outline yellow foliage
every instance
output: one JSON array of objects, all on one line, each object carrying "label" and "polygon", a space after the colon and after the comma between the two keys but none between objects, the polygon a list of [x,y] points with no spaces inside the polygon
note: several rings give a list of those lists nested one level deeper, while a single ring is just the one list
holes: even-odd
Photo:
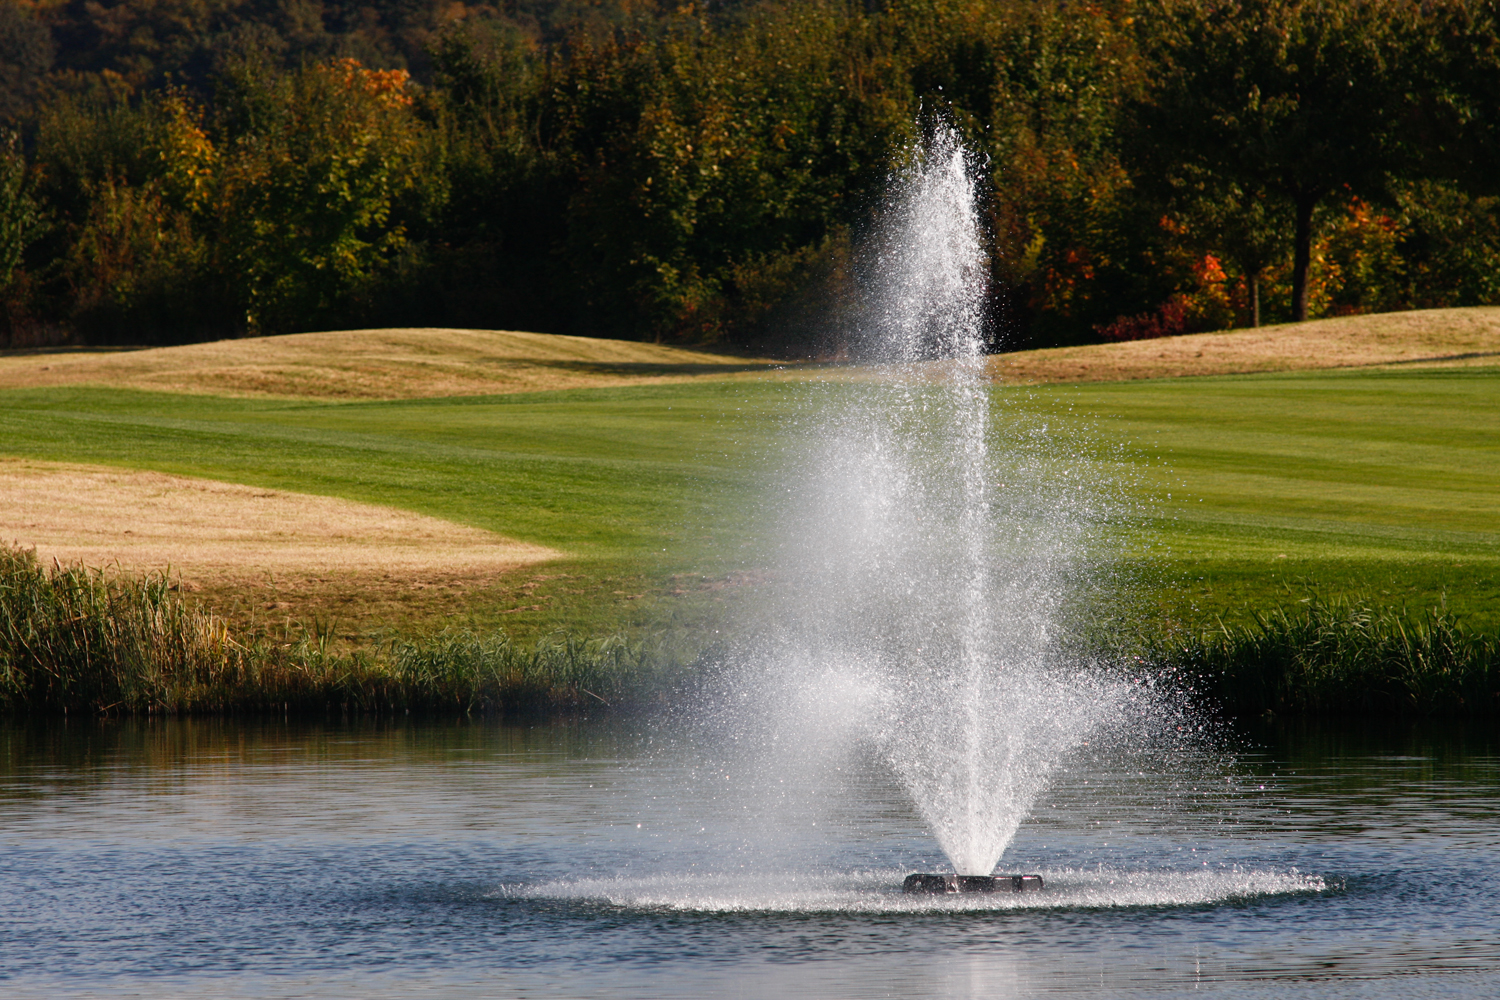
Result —
[{"label": "yellow foliage", "polygon": [[196,211],[204,207],[211,196],[211,185],[216,172],[218,152],[201,124],[201,112],[179,93],[170,93],[163,102],[162,108],[166,115],[166,130],[159,156],[164,165],[164,179],[167,192],[190,210]]}]

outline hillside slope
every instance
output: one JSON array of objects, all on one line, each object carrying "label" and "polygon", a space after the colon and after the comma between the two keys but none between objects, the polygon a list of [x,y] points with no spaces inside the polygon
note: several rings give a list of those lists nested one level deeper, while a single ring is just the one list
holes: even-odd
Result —
[{"label": "hillside slope", "polygon": [[[639,342],[508,331],[436,329],[380,329],[297,334],[138,350],[98,349],[0,353],[0,389],[88,385],[237,397],[258,396],[334,399],[387,399],[482,395],[738,377],[845,377],[854,366],[828,363],[794,363]],[[989,369],[1000,382],[1070,383],[1392,365],[1418,367],[1495,363],[1500,357],[1500,306],[1357,316],[1133,342],[1011,352],[992,356]]]},{"label": "hillside slope", "polygon": [[774,369],[779,362],[637,342],[509,331],[435,329],[384,329],[309,333],[133,350],[95,349],[12,353],[0,357],[0,389],[87,385],[237,397],[266,396],[301,398],[389,399],[479,395],[678,381]]},{"label": "hillside slope", "polygon": [[990,361],[991,371],[999,381],[1040,383],[1117,381],[1169,377],[1242,374],[1350,367],[1492,365],[1500,359],[1500,307],[1477,307],[1343,317],[1291,324],[1119,343],[1015,352],[995,355]]}]

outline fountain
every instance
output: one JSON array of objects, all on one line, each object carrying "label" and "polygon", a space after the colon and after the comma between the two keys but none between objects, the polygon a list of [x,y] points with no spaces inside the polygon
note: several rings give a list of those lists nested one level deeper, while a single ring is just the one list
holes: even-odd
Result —
[{"label": "fountain", "polygon": [[1043,888],[1040,876],[992,874],[1005,850],[1056,768],[1085,741],[1138,740],[1140,686],[1117,673],[1082,667],[1063,647],[1085,582],[1103,570],[1087,553],[1120,508],[1037,417],[1011,412],[993,392],[985,361],[982,314],[987,272],[972,163],[955,129],[940,124],[897,178],[868,266],[871,304],[853,347],[869,364],[858,381],[813,386],[796,422],[803,432],[778,488],[775,510],[780,556],[760,642],[742,653],[732,703],[760,705],[761,743],[797,749],[775,755],[774,768],[812,768],[861,747],[899,781],[952,865],[953,875],[913,874],[903,888],[920,893],[1023,891]]},{"label": "fountain", "polygon": [[909,893],[945,894],[1008,891],[1014,892],[1038,891],[1044,888],[1043,878],[1037,875],[992,876],[962,875],[912,874],[904,880],[902,890]]}]

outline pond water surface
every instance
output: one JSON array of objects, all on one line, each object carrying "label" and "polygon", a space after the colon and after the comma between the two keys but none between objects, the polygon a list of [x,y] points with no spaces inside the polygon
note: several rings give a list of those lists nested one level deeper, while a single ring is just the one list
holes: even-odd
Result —
[{"label": "pond water surface", "polygon": [[750,794],[686,740],[666,738],[657,723],[329,725],[163,721],[0,727],[0,996],[447,997],[946,997],[1203,995],[1500,996],[1500,748],[1485,726],[1260,726],[1235,737],[1238,753],[1178,759],[1164,774],[1106,761],[1073,760],[1006,853],[1001,870],[1043,874],[1045,892],[989,897],[908,897],[898,891],[904,874],[946,868],[928,833],[886,774],[854,765],[836,786]]}]

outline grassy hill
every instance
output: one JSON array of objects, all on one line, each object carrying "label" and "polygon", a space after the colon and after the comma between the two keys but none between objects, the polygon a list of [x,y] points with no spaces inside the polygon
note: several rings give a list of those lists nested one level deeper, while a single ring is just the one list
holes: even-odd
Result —
[{"label": "grassy hill", "polygon": [[[642,345],[513,334],[433,334],[397,332],[296,337],[113,354],[12,355],[0,367],[0,453],[34,459],[138,468],[348,499],[408,510],[561,551],[561,560],[451,587],[429,587],[422,580],[333,578],[268,581],[257,590],[206,587],[200,597],[246,620],[337,616],[350,635],[459,622],[504,626],[522,638],[559,627],[597,633],[623,627],[706,626],[754,573],[758,555],[749,521],[802,379],[835,377],[845,369],[768,372],[769,363]],[[1415,605],[1442,601],[1492,628],[1500,621],[1500,369],[1475,366],[1470,340],[1433,360],[1431,322],[1406,341],[1387,335],[1371,367],[1234,376],[1191,376],[1167,364],[1198,352],[1172,340],[1071,350],[1070,358],[1154,347],[1164,378],[1047,384],[1000,389],[1007,408],[1039,411],[1082,461],[1112,466],[1125,454],[1142,516],[1129,529],[1157,615],[1203,619],[1298,600],[1308,585]],[[496,358],[530,346],[514,363],[536,389],[550,378],[604,379],[603,387],[494,392],[509,369]],[[302,352],[301,366],[261,359],[260,382],[229,362],[186,363],[216,351]],[[363,388],[314,393],[324,370],[351,372],[383,350],[393,354]],[[1497,326],[1494,309],[1471,311],[1481,347]],[[1388,367],[1391,354],[1416,351],[1427,361]],[[0,520],[4,535],[25,542],[24,527]],[[1285,354],[1285,367],[1307,367],[1305,354]],[[1304,331],[1304,345],[1330,339]]]},{"label": "grassy hill", "polygon": [[1005,353],[991,357],[991,370],[1000,381],[1031,383],[1093,382],[1346,368],[1395,367],[1404,368],[1482,366],[1500,364],[1500,306],[1374,314],[1130,342]]},{"label": "grassy hill", "polygon": [[779,367],[781,362],[639,342],[507,331],[436,329],[386,329],[308,333],[146,349],[89,348],[64,351],[0,351],[0,388],[61,387],[83,385],[224,396],[329,399],[388,399],[490,394],[677,381],[763,372]]},{"label": "grassy hill", "polygon": [[[432,329],[383,329],[309,333],[147,349],[90,348],[59,351],[0,351],[0,389],[89,386],[228,396],[321,399],[390,399],[492,394],[732,378],[801,378],[811,371],[824,378],[858,371],[855,366],[781,361],[637,342],[507,331]],[[1010,352],[992,356],[989,366],[997,382],[1064,383],[1376,366],[1428,367],[1494,364],[1500,357],[1500,306],[1361,316],[1115,344]]]}]

